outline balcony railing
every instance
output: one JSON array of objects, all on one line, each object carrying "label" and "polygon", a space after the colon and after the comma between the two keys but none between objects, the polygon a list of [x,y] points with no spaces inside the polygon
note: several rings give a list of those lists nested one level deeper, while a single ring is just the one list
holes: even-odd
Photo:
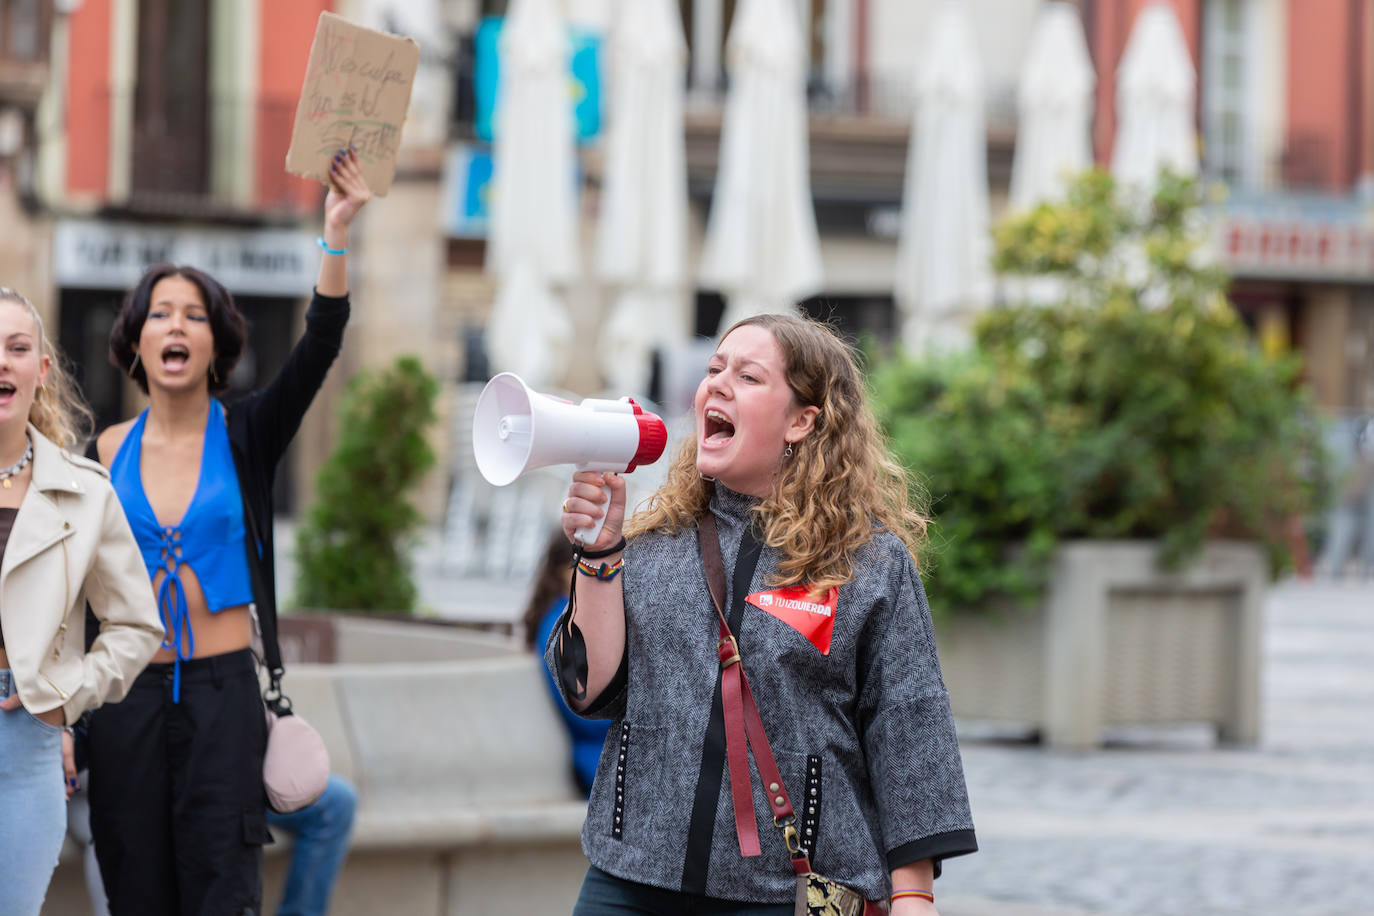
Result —
[{"label": "balcony railing", "polygon": [[48,64],[44,61],[21,61],[0,57],[0,104],[15,104],[30,109],[36,106],[44,90],[48,76]]}]

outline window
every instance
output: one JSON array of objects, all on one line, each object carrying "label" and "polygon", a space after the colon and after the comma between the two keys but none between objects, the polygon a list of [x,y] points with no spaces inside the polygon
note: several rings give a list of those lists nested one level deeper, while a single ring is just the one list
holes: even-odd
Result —
[{"label": "window", "polygon": [[[134,192],[205,194],[209,189],[210,166],[209,124],[209,0],[139,0],[137,81],[134,102],[132,182]],[[215,99],[219,105],[246,104],[243,99]]]},{"label": "window", "polygon": [[7,58],[14,61],[41,62],[47,58],[47,37],[50,5],[46,0],[0,0],[0,58]]},{"label": "window", "polygon": [[1247,53],[1251,14],[1247,0],[1208,0],[1204,12],[1204,45],[1202,83],[1203,129],[1205,144],[1205,168],[1209,175],[1236,184],[1246,183],[1253,178],[1246,164],[1246,150],[1250,126],[1247,122],[1246,90],[1251,80],[1253,62]]}]

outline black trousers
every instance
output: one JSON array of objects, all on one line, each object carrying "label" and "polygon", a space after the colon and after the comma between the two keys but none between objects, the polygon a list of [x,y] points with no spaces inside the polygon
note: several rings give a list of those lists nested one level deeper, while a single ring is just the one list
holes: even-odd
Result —
[{"label": "black trousers", "polygon": [[790,916],[795,912],[794,904],[763,904],[732,901],[654,887],[625,880],[590,865],[573,909],[573,916]]},{"label": "black trousers", "polygon": [[173,703],[173,665],[152,663],[137,679],[124,701],[103,706],[93,715],[89,729],[91,832],[112,916],[256,916],[260,913],[262,844],[269,841],[262,771],[267,735],[263,704],[251,653],[247,649],[181,663],[180,702]]}]

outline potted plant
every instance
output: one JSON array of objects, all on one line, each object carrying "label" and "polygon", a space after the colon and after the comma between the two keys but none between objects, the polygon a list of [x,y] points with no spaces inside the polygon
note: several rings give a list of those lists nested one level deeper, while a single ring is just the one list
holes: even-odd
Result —
[{"label": "potted plant", "polygon": [[1065,200],[1012,216],[996,227],[995,267],[1021,289],[1054,290],[1053,304],[1000,307],[981,319],[972,351],[926,361],[900,356],[876,366],[872,379],[879,412],[898,455],[923,481],[936,523],[926,582],[941,634],[941,657],[957,715],[1026,721],[1057,746],[1096,744],[1102,725],[1120,722],[1212,721],[1224,738],[1250,742],[1258,736],[1259,614],[1268,575],[1288,562],[1287,520],[1311,508],[1319,460],[1318,438],[1296,358],[1270,359],[1258,352],[1225,295],[1227,276],[1205,257],[1206,230],[1197,183],[1165,174],[1149,202],[1128,199],[1105,173],[1091,171],[1075,184]]},{"label": "potted plant", "polygon": [[436,459],[425,437],[435,418],[434,403],[439,385],[415,357],[402,357],[384,371],[362,372],[351,379],[340,407],[339,437],[335,448],[318,473],[313,503],[297,534],[295,605],[302,607],[375,613],[410,614],[416,598],[409,557],[413,537],[423,518],[410,502],[409,493]]}]

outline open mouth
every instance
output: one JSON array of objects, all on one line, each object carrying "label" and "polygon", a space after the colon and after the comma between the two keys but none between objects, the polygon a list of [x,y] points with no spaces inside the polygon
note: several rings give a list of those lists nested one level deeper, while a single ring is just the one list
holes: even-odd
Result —
[{"label": "open mouth", "polygon": [[184,368],[189,360],[190,352],[187,346],[174,343],[164,348],[161,355],[163,368],[175,371]]},{"label": "open mouth", "polygon": [[735,433],[734,423],[721,411],[713,409],[707,409],[704,419],[704,441],[713,444],[723,444],[729,441]]},{"label": "open mouth", "polygon": [[15,394],[17,390],[16,386],[12,382],[4,381],[0,381],[0,398],[8,398]]}]

